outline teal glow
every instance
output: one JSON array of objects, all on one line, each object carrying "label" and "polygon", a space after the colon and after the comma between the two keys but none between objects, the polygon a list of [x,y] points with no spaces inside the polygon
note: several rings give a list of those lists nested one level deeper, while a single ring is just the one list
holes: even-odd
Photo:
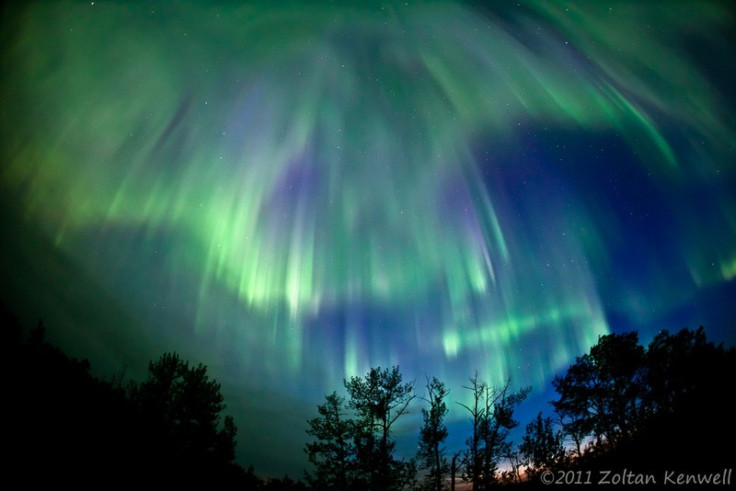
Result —
[{"label": "teal glow", "polygon": [[273,2],[154,4],[33,2],[15,12],[2,53],[0,191],[15,202],[22,220],[146,327],[140,343],[185,343],[194,352],[204,351],[235,384],[268,391],[276,381],[283,391],[305,400],[340,387],[343,378],[363,374],[370,367],[399,364],[420,379],[425,372],[456,387],[475,371],[490,384],[509,378],[540,387],[612,328],[612,316],[651,324],[684,307],[702,290],[731,284],[736,273],[733,102],[697,57],[683,48],[691,38],[712,44],[735,23],[728,2],[535,2],[482,9],[460,2],[307,2],[283,7]]}]

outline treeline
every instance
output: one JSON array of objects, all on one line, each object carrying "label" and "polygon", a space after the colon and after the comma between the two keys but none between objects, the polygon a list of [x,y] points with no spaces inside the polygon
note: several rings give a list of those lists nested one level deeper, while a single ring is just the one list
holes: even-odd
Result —
[{"label": "treeline", "polygon": [[[314,489],[454,489],[457,483],[470,483],[475,490],[499,484],[538,485],[544,471],[553,471],[545,477],[583,478],[593,481],[603,470],[645,473],[662,476],[664,472],[716,473],[734,465],[733,377],[736,372],[736,351],[707,341],[703,327],[695,331],[684,329],[674,335],[662,330],[647,347],[640,346],[637,332],[601,336],[590,352],[577,358],[564,375],[557,376],[552,383],[558,397],[552,401],[548,417],[541,412],[527,424],[520,442],[509,441],[509,432],[520,424],[513,415],[531,388],[512,389],[510,381],[500,387],[489,386],[475,375],[461,389],[470,391],[470,404],[460,404],[460,408],[472,424],[463,449],[448,450],[445,444],[449,432],[444,422],[449,410],[445,401],[449,390],[436,378],[428,379],[420,396],[412,382],[404,383],[398,367],[371,369],[367,375],[344,380],[345,397],[334,391],[318,409],[318,416],[308,422],[311,441],[304,447],[313,469],[304,476]],[[418,436],[418,452],[414,458],[397,459],[391,429],[416,398],[422,400],[423,423]]]},{"label": "treeline", "polygon": [[569,450],[565,456],[569,466],[594,470],[627,467],[638,472],[714,472],[733,465],[736,460],[734,445],[736,434],[733,414],[734,375],[736,371],[736,351],[707,341],[704,328],[695,330],[684,329],[674,334],[664,331],[659,332],[646,348],[639,345],[637,333],[602,336],[590,352],[578,358],[565,375],[554,378],[553,385],[560,398],[551,402],[559,423],[559,431]]},{"label": "treeline", "polygon": [[[226,407],[218,382],[209,377],[205,365],[192,365],[171,352],[150,363],[147,378],[139,383],[121,379],[101,380],[91,375],[89,362],[72,359],[45,341],[43,323],[25,334],[15,317],[0,306],[2,364],[5,414],[4,427],[6,481],[27,485],[71,483],[79,487],[102,488],[117,485],[201,486],[210,489],[322,489],[327,490],[452,489],[461,482],[480,490],[499,484],[535,485],[544,471],[594,473],[599,470],[715,472],[734,464],[733,377],[736,372],[736,351],[707,341],[703,328],[671,334],[663,330],[644,348],[635,333],[606,335],[552,382],[558,397],[525,426],[521,439],[512,442],[510,432],[521,425],[514,413],[530,392],[530,387],[491,386],[475,375],[456,390],[467,393],[466,403],[448,407],[449,389],[437,378],[426,378],[421,388],[403,380],[399,367],[371,369],[365,376],[344,380],[344,391],[328,394],[309,423],[305,451],[311,466],[302,479],[258,479],[252,467],[245,469],[234,461],[237,429],[232,418],[224,414]],[[423,416],[414,457],[397,458],[395,432],[397,420],[419,407]],[[462,448],[447,449],[448,430],[445,422],[451,410],[463,415],[470,424]]]},{"label": "treeline", "polygon": [[[307,432],[315,439],[304,447],[315,472],[306,474],[306,480],[315,489],[335,489],[380,490],[411,488],[442,489],[461,479],[472,483],[477,488],[499,483],[521,482],[518,469],[499,471],[502,463],[513,460],[515,449],[508,432],[520,423],[514,419],[514,410],[528,395],[530,386],[513,392],[508,381],[503,387],[491,387],[474,375],[464,389],[471,391],[473,403],[463,406],[472,422],[472,434],[468,437],[465,449],[449,455],[444,443],[448,436],[445,418],[449,411],[445,400],[449,392],[444,383],[435,378],[427,379],[423,396],[418,395],[412,382],[403,382],[398,366],[390,369],[372,368],[364,378],[353,377],[344,384],[349,397],[341,397],[335,392],[327,396],[324,404],[318,406],[319,417],[310,420]],[[423,400],[423,423],[420,430],[417,455],[410,459],[399,459],[394,455],[395,441],[392,437],[392,428],[416,398]]]},{"label": "treeline", "polygon": [[246,470],[234,462],[237,429],[231,416],[223,416],[225,406],[219,383],[209,377],[205,365],[191,365],[174,353],[166,353],[157,360],[150,362],[147,379],[140,383],[132,381],[123,382],[122,376],[104,381],[91,375],[89,361],[72,359],[45,340],[45,329],[41,321],[31,332],[25,333],[16,317],[0,306],[4,414],[2,435],[5,448],[3,481],[15,487],[70,484],[78,488],[97,489],[145,484],[169,487],[183,485],[214,489],[237,487],[241,489],[281,489],[282,480],[262,481],[255,476],[252,468]]}]

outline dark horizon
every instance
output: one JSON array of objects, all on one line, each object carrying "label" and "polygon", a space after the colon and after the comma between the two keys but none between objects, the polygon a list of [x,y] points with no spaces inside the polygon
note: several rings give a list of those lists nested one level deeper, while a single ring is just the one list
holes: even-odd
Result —
[{"label": "dark horizon", "polygon": [[[678,479],[715,479],[730,482],[732,456],[713,444],[714,438],[731,440],[736,437],[727,407],[732,387],[723,384],[717,375],[736,369],[736,349],[709,340],[703,328],[660,332],[650,343],[642,343],[636,331],[602,336],[594,346],[553,379],[554,397],[534,418],[526,419],[521,410],[532,388],[514,386],[510,379],[502,386],[489,385],[475,374],[460,389],[470,392],[473,403],[461,406],[469,424],[462,431],[448,424],[448,396],[452,390],[437,378],[426,378],[424,387],[403,377],[399,367],[374,367],[363,376],[353,377],[326,397],[307,420],[308,435],[303,448],[310,461],[300,474],[269,475],[236,460],[239,429],[235,424],[218,381],[210,376],[207,366],[169,351],[149,362],[147,376],[139,381],[126,378],[124,372],[105,380],[94,375],[88,360],[73,359],[45,339],[46,327],[41,320],[33,330],[21,325],[15,314],[0,305],[9,416],[6,436],[14,451],[10,461],[10,473],[31,483],[74,482],[83,487],[113,479],[119,484],[136,482],[198,484],[213,487],[238,486],[245,489],[398,489],[417,482],[436,490],[454,481],[460,489],[498,484],[548,485],[575,479],[577,484],[645,483],[649,484],[676,483]],[[411,429],[418,445],[414,452],[406,453],[397,445],[416,406],[421,407],[422,425]],[[241,438],[241,447],[253,444]]]}]

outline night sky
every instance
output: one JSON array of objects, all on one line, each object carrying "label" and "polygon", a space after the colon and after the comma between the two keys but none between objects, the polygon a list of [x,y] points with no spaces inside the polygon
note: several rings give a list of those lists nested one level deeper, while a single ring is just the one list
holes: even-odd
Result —
[{"label": "night sky", "polygon": [[[238,428],[238,461],[262,474],[302,476],[306,421],[345,377],[365,374],[370,367],[399,365],[406,381],[436,376],[449,385],[452,401],[465,401],[470,393],[461,387],[473,373],[492,384],[533,385],[533,393],[521,409],[522,428],[554,395],[549,382],[604,334],[637,329],[646,344],[658,330],[705,326],[709,340],[736,343],[736,58],[733,54],[736,20],[732,2],[683,1],[485,2],[233,2],[216,5],[188,2],[43,2],[3,8],[0,78],[1,300],[29,326],[43,317],[50,339],[73,356],[91,360],[95,374],[143,379],[148,361],[172,349],[196,364],[202,361],[219,381]],[[468,412],[451,402],[449,450],[458,450],[466,437]],[[400,449],[408,456],[418,437],[419,403],[399,427]]]}]

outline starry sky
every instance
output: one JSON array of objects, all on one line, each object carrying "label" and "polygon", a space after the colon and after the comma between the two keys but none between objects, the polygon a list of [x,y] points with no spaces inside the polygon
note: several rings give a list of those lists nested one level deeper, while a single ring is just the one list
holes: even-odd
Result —
[{"label": "starry sky", "polygon": [[[74,357],[89,358],[98,375],[143,378],[148,361],[171,349],[194,362],[203,362],[220,382],[239,429],[238,460],[262,474],[302,476],[306,422],[327,393],[341,389],[343,378],[364,374],[370,367],[398,365],[407,381],[437,376],[451,388],[450,447],[458,449],[465,437],[464,384],[475,372],[488,383],[534,386],[521,415],[524,424],[554,396],[548,383],[604,334],[637,329],[645,343],[660,329],[705,326],[710,340],[734,344],[736,281],[736,64],[730,39],[736,38],[736,13],[727,1],[266,2],[101,2],[32,2],[3,6],[0,60],[0,173],[2,300],[28,325],[43,317],[50,338]],[[410,452],[417,439],[418,404],[399,426],[400,449]]]}]

